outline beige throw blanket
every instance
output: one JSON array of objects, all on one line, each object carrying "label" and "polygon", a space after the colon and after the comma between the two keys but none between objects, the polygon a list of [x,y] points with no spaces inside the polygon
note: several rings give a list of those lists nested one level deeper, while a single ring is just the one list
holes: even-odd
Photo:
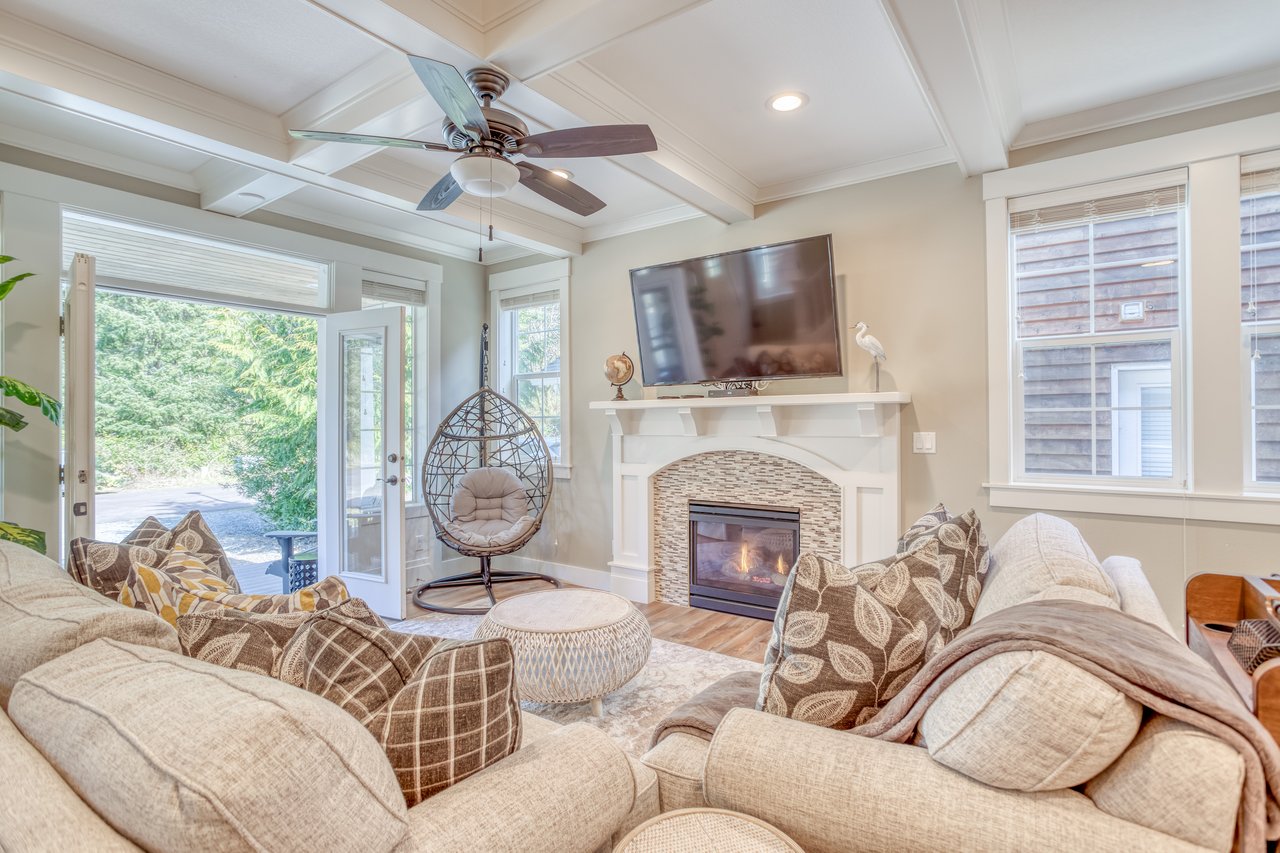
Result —
[{"label": "beige throw blanket", "polygon": [[867,724],[852,730],[852,734],[900,742],[909,741],[933,700],[966,672],[990,657],[1012,651],[1043,651],[1073,663],[1149,709],[1211,733],[1238,750],[1244,761],[1245,774],[1236,848],[1250,853],[1267,849],[1265,839],[1280,837],[1280,748],[1225,681],[1207,663],[1161,629],[1123,612],[1063,599],[1020,604],[991,614],[961,633],[924,666],[918,675]]}]

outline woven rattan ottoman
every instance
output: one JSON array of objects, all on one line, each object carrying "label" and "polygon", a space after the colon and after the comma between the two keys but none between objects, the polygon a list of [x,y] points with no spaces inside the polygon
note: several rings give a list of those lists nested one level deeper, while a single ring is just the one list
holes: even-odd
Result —
[{"label": "woven rattan ottoman", "polygon": [[647,621],[627,599],[612,593],[587,589],[554,589],[523,594],[500,601],[488,612],[475,634],[480,638],[504,638],[510,641],[515,652],[519,698],[537,702],[565,704],[591,701],[594,715],[603,714],[602,697],[625,684],[645,666],[651,649],[651,632]]},{"label": "woven rattan ottoman", "polygon": [[615,847],[614,853],[776,853],[803,853],[802,848],[779,830],[752,816],[724,810],[707,808],[690,808],[660,814],[636,827]]}]

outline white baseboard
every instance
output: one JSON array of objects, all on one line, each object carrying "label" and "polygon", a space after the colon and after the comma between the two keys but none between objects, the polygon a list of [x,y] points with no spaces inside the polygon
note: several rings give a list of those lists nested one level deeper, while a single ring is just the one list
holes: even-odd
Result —
[{"label": "white baseboard", "polygon": [[611,577],[607,570],[550,562],[516,554],[502,558],[502,568],[518,571],[534,572],[548,575],[575,585],[594,589],[611,590]]}]

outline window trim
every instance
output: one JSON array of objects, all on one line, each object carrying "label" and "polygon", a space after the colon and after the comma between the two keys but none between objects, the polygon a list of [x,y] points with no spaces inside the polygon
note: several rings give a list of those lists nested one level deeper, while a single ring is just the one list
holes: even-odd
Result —
[{"label": "window trim", "polygon": [[[988,479],[984,484],[992,507],[1258,524],[1280,524],[1280,493],[1265,493],[1251,483],[1247,376],[1240,366],[1245,349],[1240,323],[1239,220],[1241,157],[1274,150],[1280,134],[1280,112],[1248,119],[989,173],[983,176],[984,218],[987,266]],[[1009,281],[1008,219],[1010,199],[1033,194],[1064,191],[1170,169],[1186,169],[1188,192],[1184,305],[1195,305],[1195,314],[1184,319],[1187,483],[1185,488],[1159,489],[1112,485],[1017,482],[1012,476],[1013,330]],[[1196,443],[1196,424],[1206,424],[1206,440]]]},{"label": "window trim", "polygon": [[495,333],[493,337],[494,357],[491,362],[492,382],[496,377],[499,392],[509,396],[513,379],[512,338],[503,324],[501,302],[505,299],[558,290],[560,306],[560,426],[561,430],[560,461],[552,465],[555,479],[570,479],[572,470],[571,376],[570,267],[568,258],[507,271],[492,273],[488,278],[490,309],[490,327]]}]

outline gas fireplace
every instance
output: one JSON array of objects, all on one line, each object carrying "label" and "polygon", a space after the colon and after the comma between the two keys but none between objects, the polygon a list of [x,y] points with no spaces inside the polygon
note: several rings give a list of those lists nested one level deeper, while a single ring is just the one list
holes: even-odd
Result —
[{"label": "gas fireplace", "polygon": [[799,554],[800,513],[791,509],[690,501],[689,506],[690,579],[690,604],[696,607],[772,620],[785,582]]}]

